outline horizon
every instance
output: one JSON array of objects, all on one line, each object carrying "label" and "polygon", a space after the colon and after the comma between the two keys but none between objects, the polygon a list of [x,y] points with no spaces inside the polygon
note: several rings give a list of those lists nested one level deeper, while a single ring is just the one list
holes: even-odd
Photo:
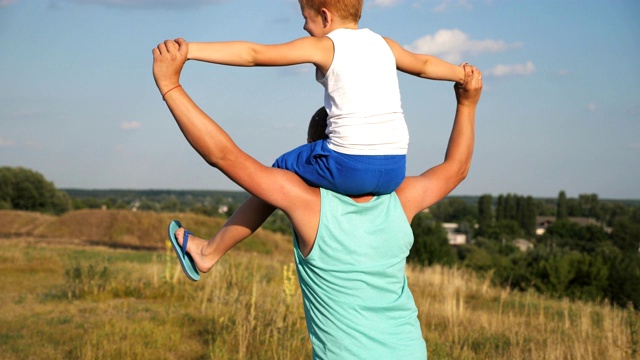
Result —
[{"label": "horizon", "polygon": [[[171,192],[221,192],[244,193],[248,194],[249,193],[241,188],[236,190],[210,189],[183,189],[161,188],[89,188],[66,188],[56,187],[56,189],[63,191],[106,191],[133,191],[131,192],[142,191]],[[488,193],[472,195],[474,194],[455,194],[451,193],[446,196],[443,200],[449,197],[456,197],[461,198],[468,197],[473,198],[480,197],[484,195],[498,196],[512,194],[510,195],[529,196],[535,199],[543,199],[548,200],[557,199],[560,191],[565,191],[568,199],[577,199],[581,195],[591,195],[594,193],[580,193],[573,196],[565,190],[559,190],[557,195],[545,196],[546,195],[539,196],[531,194],[511,193]],[[614,198],[602,197],[596,193],[599,201],[623,201],[640,202],[640,197],[634,198]]]}]

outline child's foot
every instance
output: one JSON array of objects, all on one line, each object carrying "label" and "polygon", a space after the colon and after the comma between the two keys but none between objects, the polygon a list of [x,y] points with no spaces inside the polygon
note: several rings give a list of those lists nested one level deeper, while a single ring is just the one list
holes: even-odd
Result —
[{"label": "child's foot", "polygon": [[[209,271],[217,261],[218,257],[215,256],[214,252],[209,249],[209,242],[190,233],[188,238],[187,251],[195,263],[198,271],[205,273]],[[176,239],[181,247],[182,246],[185,229],[181,227],[175,232]]]}]

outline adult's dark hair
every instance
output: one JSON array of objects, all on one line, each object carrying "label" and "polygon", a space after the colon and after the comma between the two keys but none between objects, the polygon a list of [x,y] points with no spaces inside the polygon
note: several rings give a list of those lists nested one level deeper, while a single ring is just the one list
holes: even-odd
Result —
[{"label": "adult's dark hair", "polygon": [[326,110],[323,106],[314,113],[309,123],[307,138],[307,142],[314,142],[318,140],[326,139],[329,137],[326,133],[327,123],[327,119],[328,115]]}]

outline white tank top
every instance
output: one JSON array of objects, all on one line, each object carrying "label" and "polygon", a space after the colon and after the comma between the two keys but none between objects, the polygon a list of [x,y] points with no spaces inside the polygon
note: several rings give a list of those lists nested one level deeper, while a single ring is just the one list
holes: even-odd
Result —
[{"label": "white tank top", "polygon": [[329,115],[327,133],[329,137],[328,146],[335,151],[348,154],[361,155],[402,155],[407,153],[409,134],[402,110],[395,58],[390,48],[383,37],[367,29],[337,29],[327,35],[334,42],[334,57],[331,65],[324,78],[318,70],[315,79],[325,87],[325,106]]}]

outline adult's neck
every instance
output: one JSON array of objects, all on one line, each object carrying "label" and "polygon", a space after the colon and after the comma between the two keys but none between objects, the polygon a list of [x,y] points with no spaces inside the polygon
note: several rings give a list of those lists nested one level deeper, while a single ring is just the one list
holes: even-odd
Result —
[{"label": "adult's neck", "polygon": [[347,21],[338,21],[332,23],[330,28],[329,29],[328,33],[335,30],[340,29],[358,29],[358,23],[355,23]]},{"label": "adult's neck", "polygon": [[374,196],[375,195],[360,195],[356,196],[349,196],[354,202],[359,203],[365,203],[370,201]]}]

